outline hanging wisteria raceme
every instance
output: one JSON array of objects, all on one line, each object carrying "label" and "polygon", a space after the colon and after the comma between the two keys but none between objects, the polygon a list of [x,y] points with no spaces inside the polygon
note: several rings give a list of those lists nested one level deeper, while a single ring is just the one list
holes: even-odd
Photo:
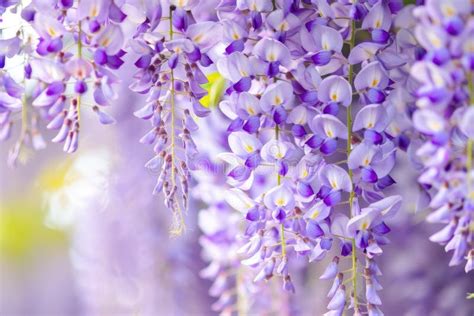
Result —
[{"label": "hanging wisteria raceme", "polygon": [[130,86],[133,91],[147,95],[147,104],[142,108],[135,112],[135,116],[151,122],[151,129],[139,141],[154,146],[155,156],[147,163],[147,167],[158,172],[158,178],[153,193],[163,192],[166,206],[173,211],[174,222],[171,232],[178,235],[185,230],[184,214],[188,207],[188,190],[190,179],[189,173],[193,166],[193,160],[198,151],[191,136],[197,129],[193,116],[204,117],[210,112],[198,101],[208,93],[200,85],[208,82],[203,69],[214,63],[207,53],[219,39],[220,24],[212,21],[195,22],[192,9],[197,9],[195,1],[171,1],[163,16],[159,4],[155,4],[154,15],[149,17],[139,28],[140,32],[131,45],[135,52],[141,55],[135,62],[136,67],[140,69],[135,75],[136,81]]},{"label": "hanging wisteria raceme", "polygon": [[[121,58],[125,52],[121,50],[124,44],[124,34],[120,25],[127,17],[114,2],[110,1],[35,1],[21,9],[21,18],[34,28],[29,33],[28,42],[33,41],[25,67],[25,77],[31,83],[32,88],[28,96],[24,95],[24,114],[28,119],[27,109],[32,107],[31,112],[36,113],[49,122],[46,128],[58,131],[52,142],[64,142],[63,150],[72,154],[78,148],[81,112],[85,106],[97,114],[101,124],[114,124],[114,119],[100,108],[111,104],[117,96],[112,87],[119,79],[109,70],[119,68],[123,62]],[[36,126],[32,125],[32,131],[25,130],[34,134]]]},{"label": "hanging wisteria raceme", "polygon": [[57,134],[51,141],[60,143],[64,142],[63,150],[70,153],[76,151],[79,141],[81,114],[83,108],[88,107],[97,114],[100,124],[111,124],[116,121],[100,108],[111,104],[117,96],[112,87],[119,79],[109,70],[119,68],[123,62],[121,58],[124,54],[122,50],[124,43],[124,33],[120,24],[125,21],[126,15],[113,1],[100,1],[84,0],[80,1],[59,1],[52,11],[49,2],[43,1],[34,2],[23,10],[22,16],[32,24],[39,36],[39,40],[36,50],[37,57],[31,62],[32,76],[41,83],[34,92],[32,106],[43,108],[50,120],[47,129],[59,130]]},{"label": "hanging wisteria raceme", "polygon": [[427,218],[428,222],[445,224],[444,228],[430,237],[430,240],[445,246],[445,250],[453,252],[449,265],[453,266],[466,262],[464,271],[468,272],[473,269],[474,247],[474,190],[472,165],[474,133],[473,129],[474,119],[474,6],[470,0],[458,1],[429,1],[414,10],[417,21],[415,32],[416,39],[424,50],[419,57],[419,61],[412,66],[411,73],[418,83],[415,94],[417,108],[413,115],[413,123],[421,138],[416,148],[416,160],[422,164],[422,172],[418,180],[426,192],[425,196],[429,201],[429,207],[434,210]]},{"label": "hanging wisteria raceme", "polygon": [[[35,150],[43,149],[46,145],[44,140],[39,131],[38,123],[39,113],[36,111],[32,111],[27,93],[27,85],[30,79],[31,69],[28,65],[31,53],[34,48],[33,41],[29,31],[29,25],[26,23],[19,23],[15,21],[13,25],[9,24],[4,24],[0,19],[0,132],[0,141],[7,141],[13,134],[16,140],[9,152],[8,159],[8,165],[15,166],[18,160],[24,162],[28,157],[28,152],[27,148],[31,148]],[[11,16],[15,16],[20,20],[21,3],[12,2],[5,5],[11,5],[10,12]],[[13,128],[18,125],[18,129]]]},{"label": "hanging wisteria raceme", "polygon": [[[213,284],[209,290],[209,294],[217,299],[211,308],[223,315],[231,315],[237,313],[243,315],[258,313],[274,308],[271,303],[271,292],[277,292],[280,296],[282,290],[274,289],[272,285],[267,287],[260,283],[254,283],[254,277],[249,268],[240,264],[241,256],[238,250],[244,245],[239,236],[243,234],[244,228],[242,216],[228,205],[224,199],[227,188],[224,175],[225,165],[216,158],[216,154],[227,148],[227,126],[229,121],[216,109],[206,121],[200,121],[198,133],[194,137],[197,146],[202,149],[197,157],[196,164],[196,170],[193,174],[197,181],[193,196],[195,200],[205,203],[206,208],[200,210],[198,224],[203,233],[199,240],[203,250],[202,256],[210,264],[200,273],[203,278],[212,280]],[[285,304],[284,299],[280,304]]]}]

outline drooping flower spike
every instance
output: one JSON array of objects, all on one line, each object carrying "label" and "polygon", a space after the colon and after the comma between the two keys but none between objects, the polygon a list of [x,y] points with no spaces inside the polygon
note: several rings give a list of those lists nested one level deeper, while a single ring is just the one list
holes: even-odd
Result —
[{"label": "drooping flower spike", "polygon": [[[19,162],[25,162],[30,156],[29,148],[36,150],[43,149],[46,145],[42,135],[41,135],[39,123],[41,112],[37,111],[31,107],[31,100],[28,95],[27,86],[31,78],[32,69],[28,62],[34,45],[28,31],[28,25],[22,21],[22,23],[13,25],[6,25],[4,29],[0,22],[0,141],[6,141],[13,135],[15,135],[15,126],[19,124],[18,133],[18,137],[9,152],[7,161],[10,166],[14,166]],[[7,2],[5,9],[8,9],[8,14],[21,20],[19,10],[20,4],[15,2]]]},{"label": "drooping flower spike", "polygon": [[[166,17],[159,15],[152,17],[159,20],[149,24],[150,16],[144,16],[140,31],[130,44],[135,53],[140,55],[134,65],[139,69],[130,88],[136,93],[147,94],[146,105],[134,113],[140,119],[151,121],[151,129],[140,139],[141,143],[154,146],[155,156],[145,165],[150,169],[159,173],[153,193],[163,192],[166,205],[172,210],[174,217],[172,234],[181,234],[185,228],[184,214],[188,207],[189,196],[190,170],[194,169],[193,160],[197,153],[197,149],[191,135],[198,129],[194,117],[204,117],[210,112],[200,103],[200,99],[207,95],[207,91],[200,86],[208,82],[204,70],[214,62],[207,54],[214,47],[221,35],[219,23],[210,21],[196,22],[192,16],[192,11],[197,4],[178,2],[169,6]],[[238,169],[233,172],[236,178],[242,178],[246,176]],[[160,3],[156,3],[157,8],[161,11]],[[246,71],[242,70],[237,74],[232,74],[237,76]]]},{"label": "drooping flower spike", "polygon": [[[113,87],[118,81],[118,77],[111,71],[119,68],[124,61],[120,58],[124,55],[125,35],[121,25],[127,16],[114,2],[105,0],[97,1],[35,1],[25,6],[21,3],[12,9],[21,21],[16,37],[3,40],[0,58],[2,69],[6,59],[10,59],[19,52],[24,55],[23,62],[24,74],[15,79],[24,89],[21,99],[22,127],[20,139],[11,151],[9,161],[13,163],[22,156],[22,144],[31,143],[33,148],[38,149],[46,146],[39,132],[41,121],[46,120],[48,129],[57,130],[56,136],[52,138],[53,142],[63,143],[64,152],[72,153],[78,149],[81,114],[84,108],[90,108],[97,116],[100,123],[111,124],[116,121],[101,108],[112,104],[117,95]],[[7,135],[12,123],[5,118],[2,122],[2,131]],[[4,82],[12,81],[6,76]]]},{"label": "drooping flower spike", "polygon": [[465,262],[465,272],[473,270],[472,260],[474,254],[473,233],[473,172],[472,168],[473,146],[473,136],[471,130],[473,124],[474,88],[474,45],[474,19],[472,14],[474,7],[471,1],[429,1],[414,10],[414,14],[417,19],[417,24],[414,32],[417,40],[423,49],[418,61],[412,66],[411,74],[417,83],[414,93],[416,100],[416,109],[412,116],[413,125],[422,140],[411,145],[417,157],[412,157],[421,163],[421,174],[418,179],[429,201],[427,205],[434,211],[427,217],[428,222],[444,224],[444,228],[430,237],[431,241],[444,245],[446,251],[454,251],[449,266],[459,265]]}]

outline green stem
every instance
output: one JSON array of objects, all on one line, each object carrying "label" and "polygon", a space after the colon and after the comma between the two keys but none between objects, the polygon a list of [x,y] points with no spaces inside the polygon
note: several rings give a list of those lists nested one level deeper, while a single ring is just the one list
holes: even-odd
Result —
[{"label": "green stem", "polygon": [[[175,151],[176,143],[175,136],[176,128],[175,124],[176,116],[175,109],[176,111],[175,102],[176,93],[174,85],[175,84],[174,69],[170,69],[170,74],[171,78],[170,85],[170,89],[171,97],[170,95],[171,117],[171,174],[171,178],[172,188],[176,187],[176,175],[175,162],[176,156]],[[177,225],[177,229],[172,231],[173,234],[180,235],[185,227],[184,218],[180,208],[179,204],[175,198],[176,215]],[[169,39],[173,40],[174,31],[173,28],[173,8],[174,7],[170,6],[169,13]]]},{"label": "green stem", "polygon": [[[176,183],[175,178],[175,170],[174,166],[175,154],[175,97],[174,80],[175,82],[174,75],[174,71],[175,70],[171,69],[171,81],[170,85],[171,97],[170,103],[171,105],[171,178],[173,186],[174,187]],[[173,28],[172,9],[170,6],[169,15],[170,15],[169,22],[169,34],[170,40],[173,40],[173,33],[174,35]]]},{"label": "green stem", "polygon": [[[82,46],[83,48],[82,39],[82,25],[80,20],[78,23],[78,33],[77,52],[78,58],[81,59],[82,57]],[[77,96],[77,106],[78,120],[79,125],[80,123],[80,114],[81,100],[81,96],[79,93]]]},{"label": "green stem", "polygon": [[357,287],[357,267],[356,252],[356,248],[355,239],[352,239],[352,283],[353,291],[354,307],[354,311],[358,311],[358,306]]},{"label": "green stem", "polygon": [[[354,305],[354,311],[357,311],[359,303],[358,304],[357,287],[357,260],[355,239],[352,239],[352,251],[351,255],[352,263],[352,282]],[[347,161],[351,153],[352,147],[352,105],[347,106],[347,140],[346,147]],[[349,51],[351,51],[355,45],[355,21],[351,21],[351,36],[349,44]],[[352,88],[353,82],[354,72],[353,65],[349,63],[348,76],[348,80]],[[350,215],[354,216],[353,212],[352,207],[354,196],[354,192],[353,187],[349,195],[349,203]],[[353,174],[352,170],[348,168],[348,172],[352,185],[353,181]]]},{"label": "green stem", "polygon": [[[347,108],[346,121],[347,119],[347,139],[346,148],[347,158],[350,154],[352,149],[352,143],[351,145],[352,137],[352,105],[350,104]],[[351,51],[355,45],[355,21],[351,21],[351,36],[349,46],[349,51]],[[354,74],[353,65],[349,63],[348,76],[348,81],[352,88]],[[352,208],[352,202],[354,198],[354,193],[352,189],[349,198],[350,208]],[[351,169],[349,169],[348,172],[352,184],[353,174]],[[353,215],[351,209],[351,217]]]},{"label": "green stem", "polygon": [[[280,226],[280,230],[282,253],[283,258],[287,257],[286,256],[286,240],[284,230],[284,226],[282,223]],[[279,137],[280,131],[278,123],[275,127],[275,136],[276,140],[279,140]],[[280,185],[281,183],[281,177],[277,170],[277,185]]]}]

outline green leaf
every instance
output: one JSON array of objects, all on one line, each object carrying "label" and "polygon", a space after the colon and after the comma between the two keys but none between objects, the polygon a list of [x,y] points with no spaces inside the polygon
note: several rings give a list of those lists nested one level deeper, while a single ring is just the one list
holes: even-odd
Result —
[{"label": "green leaf", "polygon": [[205,107],[212,108],[217,106],[223,94],[225,87],[226,81],[218,72],[214,72],[207,75],[208,83],[202,85],[200,86],[208,92],[205,96],[200,99],[200,103]]}]

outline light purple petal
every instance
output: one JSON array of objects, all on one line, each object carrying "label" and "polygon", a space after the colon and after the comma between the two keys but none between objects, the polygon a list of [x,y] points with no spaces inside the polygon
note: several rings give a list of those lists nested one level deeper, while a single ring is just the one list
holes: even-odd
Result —
[{"label": "light purple petal", "polygon": [[8,95],[7,93],[0,91],[0,112],[3,112],[2,109],[3,108],[14,111],[21,109],[22,105],[22,103],[20,99],[14,98]]},{"label": "light purple petal", "polygon": [[271,111],[273,107],[281,106],[285,107],[289,107],[293,100],[293,90],[292,86],[288,83],[283,81],[279,81],[276,83],[274,83],[267,87],[262,97],[261,96],[260,107],[265,111]]},{"label": "light purple petal", "polygon": [[65,34],[66,30],[62,23],[61,23],[52,16],[47,15],[40,13],[36,13],[33,25],[35,29],[42,38],[57,38]]},{"label": "light purple petal", "polygon": [[459,126],[460,130],[470,139],[474,139],[474,107],[470,106],[466,111],[462,117]]},{"label": "light purple petal", "polygon": [[349,63],[354,65],[370,59],[375,56],[377,52],[382,46],[383,45],[371,42],[364,42],[355,46],[351,51],[348,58]]},{"label": "light purple petal", "polygon": [[104,21],[108,15],[110,3],[105,0],[82,0],[78,3],[77,14],[77,19],[82,20],[88,18],[92,20]]},{"label": "light purple petal", "polygon": [[252,135],[245,132],[236,132],[229,135],[228,139],[229,145],[232,151],[239,156],[246,157],[262,147],[262,144],[259,139]]},{"label": "light purple petal", "polygon": [[259,114],[261,112],[259,99],[254,95],[250,93],[247,92],[239,93],[237,105],[240,109],[244,110],[247,114],[252,116],[255,115]]},{"label": "light purple petal", "polygon": [[273,139],[264,144],[261,150],[261,156],[264,161],[271,162],[275,162],[276,160],[280,160],[286,157],[288,151],[292,145],[291,143],[286,142],[278,140]]},{"label": "light purple petal", "polygon": [[318,94],[319,100],[326,103],[333,102],[341,103],[346,107],[351,104],[352,100],[352,89],[348,81],[344,78],[340,76],[333,75],[324,79],[321,83],[319,87]]},{"label": "light purple petal", "polygon": [[399,195],[393,195],[395,196],[390,196],[383,199],[377,202],[370,204],[370,208],[378,209],[379,210],[381,214],[385,219],[393,217],[398,211],[400,209],[402,202],[402,197]]},{"label": "light purple petal", "polygon": [[362,209],[362,213],[353,217],[348,221],[347,226],[347,230],[351,236],[355,236],[356,231],[365,231],[369,229],[373,223],[377,221],[381,216],[381,210],[374,208],[366,208]]},{"label": "light purple petal", "polygon": [[389,31],[392,22],[391,13],[389,7],[383,1],[379,1],[372,7],[367,15],[364,19],[362,25],[362,29],[382,29],[386,31]]},{"label": "light purple petal", "polygon": [[289,210],[293,209],[295,205],[294,196],[293,192],[284,184],[278,186],[273,188],[265,194],[264,203],[267,208],[271,210],[279,209]]},{"label": "light purple petal", "polygon": [[211,48],[221,39],[222,35],[222,25],[219,23],[211,21],[204,21],[190,25],[186,31],[186,35],[190,38],[197,47],[199,47],[202,52],[205,52]]},{"label": "light purple petal", "polygon": [[118,53],[124,44],[124,35],[122,30],[120,26],[113,24],[108,24],[98,36],[94,40],[94,42],[105,49],[108,55],[114,55]]},{"label": "light purple petal", "polygon": [[315,25],[311,31],[311,35],[312,35],[316,45],[317,50],[324,50],[328,51],[341,52],[343,44],[343,40],[341,35],[338,31],[333,28],[328,27],[323,25]]},{"label": "light purple petal", "polygon": [[371,164],[372,160],[376,153],[376,147],[363,142],[354,147],[348,159],[348,167],[351,169],[355,169],[361,167],[361,166],[366,167]]},{"label": "light purple petal", "polygon": [[367,88],[374,88],[385,89],[388,83],[388,78],[386,72],[382,68],[379,62],[375,61],[363,67],[360,71],[355,78],[354,83],[356,90],[360,91]]},{"label": "light purple petal", "polygon": [[227,56],[220,58],[217,63],[217,68],[220,74],[225,78],[232,81],[234,83],[238,82],[242,78],[252,76],[253,72],[249,58],[240,52],[235,52]]},{"label": "light purple petal", "polygon": [[331,209],[330,207],[323,203],[323,201],[319,201],[308,210],[308,212],[304,215],[309,217],[317,222],[321,222],[329,216]]},{"label": "light purple petal", "polygon": [[362,129],[370,129],[374,130],[378,132],[382,132],[387,126],[389,122],[388,114],[382,104],[372,104],[363,107],[357,114],[354,120],[353,131],[358,131]]},{"label": "light purple petal", "polygon": [[230,43],[231,42],[245,38],[248,36],[248,32],[239,24],[235,21],[229,20],[225,20],[221,22],[222,26],[223,37]]},{"label": "light purple petal", "polygon": [[336,138],[347,139],[347,127],[336,117],[332,115],[326,114],[319,114],[311,121],[310,126],[311,130],[317,135],[323,138]]},{"label": "light purple petal", "polygon": [[332,165],[330,164],[323,167],[320,174],[320,181],[324,184],[330,187],[334,190],[342,190],[348,192],[352,192],[352,184],[347,171],[336,165]]},{"label": "light purple petal", "polygon": [[263,38],[256,44],[253,50],[253,54],[254,54],[261,59],[270,62],[280,62],[283,66],[287,67],[291,61],[289,49],[281,42],[274,39],[268,38]]},{"label": "light purple petal", "polygon": [[446,123],[442,116],[433,111],[429,109],[422,109],[424,110],[419,110],[414,113],[413,118],[414,126],[421,132],[430,135],[436,134],[445,130],[446,126]]}]

